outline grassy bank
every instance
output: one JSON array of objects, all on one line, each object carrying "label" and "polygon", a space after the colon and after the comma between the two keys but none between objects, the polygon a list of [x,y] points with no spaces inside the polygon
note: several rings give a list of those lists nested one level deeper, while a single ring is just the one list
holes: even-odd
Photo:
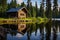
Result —
[{"label": "grassy bank", "polygon": [[44,21],[44,23],[48,22],[48,19],[47,18],[43,18],[39,17],[37,18],[31,17],[33,18],[26,18],[22,19],[12,18],[0,18],[0,24],[3,23],[43,23]]}]

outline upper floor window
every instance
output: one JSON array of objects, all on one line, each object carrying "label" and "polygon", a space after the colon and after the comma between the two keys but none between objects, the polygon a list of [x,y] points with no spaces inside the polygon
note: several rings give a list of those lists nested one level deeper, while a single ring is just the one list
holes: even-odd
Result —
[{"label": "upper floor window", "polygon": [[20,15],[23,16],[25,15],[21,13]]}]

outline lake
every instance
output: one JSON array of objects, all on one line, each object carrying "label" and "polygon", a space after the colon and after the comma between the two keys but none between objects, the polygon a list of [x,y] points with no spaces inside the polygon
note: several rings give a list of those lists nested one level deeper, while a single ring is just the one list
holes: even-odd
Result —
[{"label": "lake", "polygon": [[13,24],[0,24],[0,40],[60,40],[60,21],[52,21],[52,22],[37,24],[39,23],[27,23],[29,24],[24,23],[20,23],[16,24],[17,23]]}]

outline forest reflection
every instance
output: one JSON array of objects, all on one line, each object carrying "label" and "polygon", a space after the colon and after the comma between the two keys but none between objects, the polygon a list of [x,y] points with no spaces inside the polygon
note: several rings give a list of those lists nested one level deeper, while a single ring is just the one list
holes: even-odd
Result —
[{"label": "forest reflection", "polygon": [[0,40],[13,40],[11,39],[16,40],[59,40],[60,39],[59,34],[60,36],[60,21],[53,21],[51,22],[50,20],[49,22],[45,24],[46,23],[36,24],[38,23],[30,24],[32,23],[28,24],[24,23],[14,24],[6,24],[0,25]]}]

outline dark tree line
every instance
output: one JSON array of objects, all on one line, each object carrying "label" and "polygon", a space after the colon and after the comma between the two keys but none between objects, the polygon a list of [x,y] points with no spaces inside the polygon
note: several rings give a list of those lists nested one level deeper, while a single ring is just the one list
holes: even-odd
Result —
[{"label": "dark tree line", "polygon": [[5,15],[4,11],[5,13],[7,9],[7,0],[0,0],[0,17]]},{"label": "dark tree line", "polygon": [[[33,6],[31,0],[27,0],[27,4],[26,5],[23,1],[20,6],[20,4],[17,4],[17,0],[13,0],[9,3],[7,3],[7,0],[0,0],[0,17],[5,17],[6,15],[6,11],[10,9],[11,8],[26,7],[27,8],[29,17],[42,17],[42,18],[46,17],[51,19],[53,17],[57,17],[58,16],[60,12],[60,7],[58,12],[58,0],[53,0],[53,10],[52,10],[51,6],[52,8],[52,3],[51,2],[52,0],[46,0],[46,3],[45,2],[44,4],[45,0],[42,0],[42,2],[40,2],[40,8],[38,8],[37,0],[35,3],[35,6]],[[45,5],[45,3],[46,4],[46,8]]]}]

